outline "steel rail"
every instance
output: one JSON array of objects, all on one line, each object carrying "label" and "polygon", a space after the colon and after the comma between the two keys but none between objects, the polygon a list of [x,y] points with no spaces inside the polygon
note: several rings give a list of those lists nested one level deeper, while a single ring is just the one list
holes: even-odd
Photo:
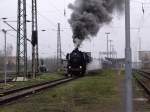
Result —
[{"label": "steel rail", "polygon": [[71,81],[76,79],[78,78],[72,77],[68,78],[64,78],[52,81],[46,82],[44,83],[31,86],[18,89],[9,91],[2,93],[1,94],[0,101],[0,105],[1,105],[14,101],[27,95],[35,93],[48,88],[51,88],[58,85]]},{"label": "steel rail", "polygon": [[[149,97],[150,99],[150,87],[148,87],[148,85],[141,79],[139,79],[135,74],[134,77],[138,83],[144,90]],[[139,70],[134,70],[135,73],[137,73],[142,76],[149,80],[150,80],[150,76],[146,74],[145,70],[144,72]]]},{"label": "steel rail", "polygon": [[150,73],[145,71],[141,70],[134,69],[134,73],[135,72],[148,79],[150,79]]},{"label": "steel rail", "polygon": [[150,99],[150,88],[148,87],[147,86],[143,81],[139,79],[135,76],[134,76],[136,80],[138,83],[138,85],[139,83],[141,87],[142,85],[142,87],[147,94],[147,96],[148,94]]}]

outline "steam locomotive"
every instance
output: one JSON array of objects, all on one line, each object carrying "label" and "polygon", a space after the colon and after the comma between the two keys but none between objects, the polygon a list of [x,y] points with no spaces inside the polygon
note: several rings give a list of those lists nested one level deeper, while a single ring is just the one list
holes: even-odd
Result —
[{"label": "steam locomotive", "polygon": [[84,75],[86,71],[86,67],[88,63],[90,63],[92,59],[90,55],[89,54],[89,53],[79,51],[78,48],[74,49],[70,54],[68,53],[66,57],[67,61],[67,74],[71,76],[82,76]]}]

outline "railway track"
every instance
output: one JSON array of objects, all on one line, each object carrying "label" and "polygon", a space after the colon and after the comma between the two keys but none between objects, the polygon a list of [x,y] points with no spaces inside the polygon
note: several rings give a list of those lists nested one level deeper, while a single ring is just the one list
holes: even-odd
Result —
[{"label": "railway track", "polygon": [[[12,82],[12,79],[7,79],[7,82]],[[5,81],[4,80],[0,80],[0,83],[4,83]]]},{"label": "railway track", "polygon": [[[13,79],[13,78],[16,74],[16,72],[7,72],[7,82],[11,82]],[[4,83],[5,82],[4,79],[1,78],[0,81],[0,83]],[[0,74],[2,77],[5,73],[1,71],[0,70]]]},{"label": "railway track", "polygon": [[[134,77],[138,83],[144,90],[148,96],[150,100],[150,73],[148,73],[144,71],[141,71],[141,70],[134,70],[135,73],[137,73],[139,76],[136,75],[134,75]],[[139,77],[140,76],[140,77]]]},{"label": "railway track", "polygon": [[[7,75],[7,82],[13,82],[13,80],[16,76],[16,72],[8,72]],[[28,78],[31,78],[32,74],[32,72],[28,72]],[[1,78],[0,83],[4,83],[6,81],[2,79]],[[4,75],[4,72],[0,72],[0,75]],[[36,74],[39,75],[39,74],[40,73]],[[22,72],[22,74],[23,74],[23,73]]]},{"label": "railway track", "polygon": [[1,105],[14,101],[18,99],[26,96],[40,91],[48,88],[51,88],[58,85],[71,81],[76,79],[78,78],[71,77],[69,78],[64,78],[56,80],[43,83],[27,87],[22,88],[9,91],[1,93],[0,94],[0,105]]}]

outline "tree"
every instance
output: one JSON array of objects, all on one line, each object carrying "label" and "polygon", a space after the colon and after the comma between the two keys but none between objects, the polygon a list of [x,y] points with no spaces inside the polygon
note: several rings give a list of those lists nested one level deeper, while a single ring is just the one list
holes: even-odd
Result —
[{"label": "tree", "polygon": [[11,57],[13,53],[13,45],[11,44],[7,44],[7,53],[6,53],[8,57]]}]

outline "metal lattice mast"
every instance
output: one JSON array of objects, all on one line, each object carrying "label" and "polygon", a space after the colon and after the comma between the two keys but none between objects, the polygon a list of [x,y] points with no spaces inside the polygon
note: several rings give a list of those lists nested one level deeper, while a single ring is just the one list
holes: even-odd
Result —
[{"label": "metal lattice mast", "polygon": [[57,68],[59,69],[61,66],[61,57],[62,59],[61,52],[61,41],[60,30],[61,32],[60,27],[60,23],[58,23],[57,37]]},{"label": "metal lattice mast", "polygon": [[26,23],[26,0],[18,0],[18,9],[17,24],[17,47],[16,66],[17,66],[16,69],[17,75],[21,75],[23,74],[25,78],[27,75],[27,38]]},{"label": "metal lattice mast", "polygon": [[37,0],[32,0],[32,70],[33,76],[35,79],[36,74],[39,70],[38,71],[39,65],[39,61],[38,46],[38,32],[37,17]]}]

